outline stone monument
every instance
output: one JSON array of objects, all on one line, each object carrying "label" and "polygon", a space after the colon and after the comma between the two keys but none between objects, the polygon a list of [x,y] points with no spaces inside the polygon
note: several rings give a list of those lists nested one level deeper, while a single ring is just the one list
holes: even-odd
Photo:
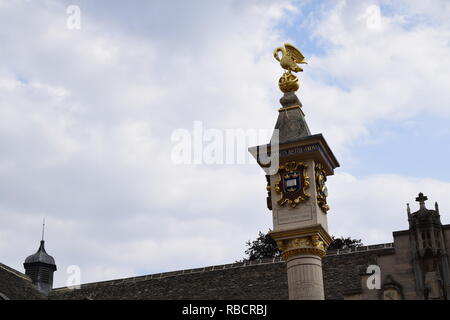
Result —
[{"label": "stone monument", "polygon": [[312,135],[306,122],[301,103],[295,93],[299,88],[299,79],[291,72],[299,72],[303,71],[297,64],[307,64],[301,52],[292,45],[286,43],[285,46],[275,50],[274,55],[286,71],[279,80],[279,86],[284,95],[280,100],[281,106],[273,135],[269,144],[249,148],[249,152],[253,155],[266,174],[268,195],[266,204],[273,214],[273,230],[269,234],[276,242],[287,264],[289,299],[298,300],[324,300],[324,293],[322,269],[322,258],[326,253],[326,249],[332,241],[328,233],[327,216],[329,209],[327,201],[328,194],[326,185],[327,177],[334,174],[334,170],[339,164],[321,133]]}]

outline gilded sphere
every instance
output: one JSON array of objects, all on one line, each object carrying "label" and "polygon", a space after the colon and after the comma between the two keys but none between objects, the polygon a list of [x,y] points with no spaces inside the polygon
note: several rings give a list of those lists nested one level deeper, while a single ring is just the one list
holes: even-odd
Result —
[{"label": "gilded sphere", "polygon": [[297,77],[291,73],[287,72],[283,74],[283,75],[279,80],[279,86],[280,90],[284,93],[293,92],[297,91],[299,88],[299,81]]}]

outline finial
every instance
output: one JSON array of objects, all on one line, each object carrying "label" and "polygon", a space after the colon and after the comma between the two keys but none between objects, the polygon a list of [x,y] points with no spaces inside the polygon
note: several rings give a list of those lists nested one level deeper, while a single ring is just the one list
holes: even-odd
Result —
[{"label": "finial", "polygon": [[437,200],[435,203],[435,209],[436,213],[440,214],[439,213],[439,208]]},{"label": "finial", "polygon": [[[274,52],[274,56],[276,60],[280,62],[281,67],[286,70],[287,70],[279,80],[279,87],[281,91],[285,93],[298,91],[299,87],[299,79],[291,72],[301,72],[304,70],[297,65],[300,64],[307,64],[303,55],[296,47],[286,42],[283,47],[276,48]],[[279,52],[283,53],[282,54],[281,59],[279,56]]]},{"label": "finial", "polygon": [[416,199],[417,203],[418,201],[420,205],[420,209],[426,209],[425,205],[425,201],[429,199],[427,198],[429,197],[425,196],[421,191]]},{"label": "finial", "polygon": [[42,231],[42,241],[44,241],[44,237],[45,223],[45,218],[43,218]]},{"label": "finial", "polygon": [[407,203],[407,211],[408,217],[411,213],[411,211],[409,203]]}]

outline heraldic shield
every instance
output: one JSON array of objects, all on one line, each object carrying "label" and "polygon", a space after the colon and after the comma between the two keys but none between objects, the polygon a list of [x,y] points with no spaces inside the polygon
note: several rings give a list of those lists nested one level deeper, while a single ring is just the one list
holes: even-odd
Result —
[{"label": "heraldic shield", "polygon": [[283,186],[284,192],[287,192],[292,193],[297,192],[300,188],[301,182],[300,178],[301,172],[299,171],[292,171],[294,172],[290,172],[283,174],[282,178],[283,182]]},{"label": "heraldic shield", "polygon": [[307,201],[310,196],[306,191],[309,185],[309,178],[306,171],[307,167],[306,163],[300,162],[292,161],[280,166],[279,170],[280,180],[276,183],[275,187],[275,191],[281,195],[281,199],[277,202],[280,206],[284,206],[287,202],[294,209],[298,204]]}]

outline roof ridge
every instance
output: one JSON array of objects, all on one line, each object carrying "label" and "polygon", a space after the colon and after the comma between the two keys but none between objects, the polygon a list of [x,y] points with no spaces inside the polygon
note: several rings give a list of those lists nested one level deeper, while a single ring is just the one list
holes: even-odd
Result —
[{"label": "roof ridge", "polygon": [[394,248],[394,244],[395,243],[391,242],[389,243],[385,243],[370,245],[365,246],[355,247],[344,249],[339,249],[333,250],[328,251],[326,256],[333,256],[345,254],[362,253],[360,252],[372,251],[377,250],[392,249]]},{"label": "roof ridge", "polygon": [[[280,256],[276,258],[272,258],[260,259],[248,261],[242,261],[228,264],[214,265],[206,267],[195,268],[178,270],[145,275],[118,279],[95,282],[81,284],[80,288],[96,287],[98,285],[111,285],[129,282],[146,281],[144,280],[158,279],[191,274],[201,273],[229,269],[247,267],[267,264],[271,264],[284,262]],[[52,292],[70,290],[72,290],[68,287],[60,287],[52,290]]]},{"label": "roof ridge", "polygon": [[31,278],[25,274],[20,272],[20,271],[14,269],[0,262],[0,268],[8,272],[13,274],[18,277],[31,282]]}]

